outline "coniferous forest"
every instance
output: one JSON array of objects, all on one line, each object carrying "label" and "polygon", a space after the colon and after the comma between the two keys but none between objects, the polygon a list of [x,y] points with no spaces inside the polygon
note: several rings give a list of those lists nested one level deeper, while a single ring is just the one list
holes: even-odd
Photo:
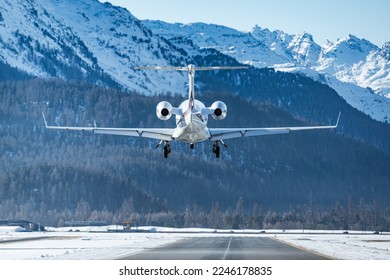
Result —
[{"label": "coniferous forest", "polygon": [[[179,105],[184,97],[171,95],[157,96],[143,96],[136,93],[94,86],[82,81],[65,82],[61,80],[26,79],[17,81],[4,81],[0,83],[0,219],[26,219],[52,226],[62,226],[68,221],[104,221],[108,223],[120,223],[129,220],[140,225],[152,225],[180,227],[241,228],[298,228],[376,230],[390,230],[390,160],[388,144],[384,142],[389,132],[389,125],[372,121],[342,103],[343,114],[338,130],[312,131],[226,141],[229,148],[223,148],[220,159],[213,158],[211,142],[200,143],[191,151],[187,145],[177,142],[172,142],[172,155],[164,160],[161,148],[155,149],[158,141],[128,137],[101,135],[91,133],[50,130],[45,129],[42,111],[50,125],[122,127],[174,127],[174,119],[164,122],[155,117],[155,105],[163,99],[175,105]],[[333,111],[327,116],[319,119],[326,104],[313,105],[310,100],[301,104],[289,103],[295,107],[289,110],[286,99],[281,98],[279,103],[274,101],[270,89],[258,84],[257,92],[264,92],[261,97],[234,95],[214,84],[225,77],[203,76],[206,85],[198,96],[207,106],[216,100],[223,100],[228,105],[228,117],[222,121],[209,120],[209,127],[263,127],[312,125],[316,121],[320,124],[334,123],[337,116]],[[301,79],[300,84],[309,89],[319,86],[298,76],[282,76],[286,79]],[[267,87],[275,81],[274,89],[280,90],[280,78],[274,81],[268,77]],[[309,108],[298,118],[296,113],[302,107]],[[246,91],[252,85],[240,85]],[[294,87],[286,89],[293,96]]]}]

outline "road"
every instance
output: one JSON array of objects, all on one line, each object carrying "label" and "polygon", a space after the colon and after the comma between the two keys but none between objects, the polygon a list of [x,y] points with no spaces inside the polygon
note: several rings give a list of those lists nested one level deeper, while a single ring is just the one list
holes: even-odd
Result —
[{"label": "road", "polygon": [[134,260],[226,260],[315,260],[323,260],[328,258],[296,248],[267,237],[251,237],[227,236],[225,237],[200,237],[188,239],[174,243],[170,245],[144,251],[137,254],[127,256],[121,259]]}]

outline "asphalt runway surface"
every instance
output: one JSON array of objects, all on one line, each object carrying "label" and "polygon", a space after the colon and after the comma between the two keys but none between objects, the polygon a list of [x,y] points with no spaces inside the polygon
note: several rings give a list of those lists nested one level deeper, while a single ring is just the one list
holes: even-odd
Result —
[{"label": "asphalt runway surface", "polygon": [[184,240],[165,246],[148,250],[122,258],[128,260],[326,260],[326,257],[291,246],[268,237],[251,237],[228,236],[224,237],[198,237]]}]

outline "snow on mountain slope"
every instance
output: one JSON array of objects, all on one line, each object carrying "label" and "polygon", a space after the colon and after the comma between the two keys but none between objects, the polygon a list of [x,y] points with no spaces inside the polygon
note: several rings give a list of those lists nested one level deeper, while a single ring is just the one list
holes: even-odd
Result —
[{"label": "snow on mountain slope", "polygon": [[319,76],[326,78],[321,80],[332,87],[350,104],[359,110],[369,115],[375,120],[390,122],[390,100],[384,97],[390,97],[390,43],[385,44],[382,49],[364,39],[360,39],[352,35],[338,40],[334,43],[327,41],[322,47],[315,43],[312,36],[305,32],[298,35],[289,35],[281,31],[270,31],[257,26],[247,32],[238,31],[227,27],[210,24],[199,23],[187,24],[171,24],[159,21],[147,21],[142,22],[155,33],[171,40],[179,36],[190,40],[201,48],[213,48],[236,59],[242,63],[250,64],[256,67],[272,67],[280,71],[299,72],[318,80]]},{"label": "snow on mountain slope", "polygon": [[332,76],[327,76],[326,79],[327,84],[338,92],[340,96],[344,98],[351,106],[368,115],[372,118],[384,122],[390,122],[390,117],[389,113],[390,105],[390,99],[374,93],[372,90],[365,88],[360,87],[353,83],[349,83],[343,82]]},{"label": "snow on mountain slope", "polygon": [[371,52],[366,58],[364,62],[363,61],[354,65],[352,68],[352,73],[350,81],[359,85],[363,87],[370,87],[376,92],[390,99],[390,44],[389,42],[383,46],[382,49]]},{"label": "snow on mountain slope", "polygon": [[13,1],[5,0],[0,3],[0,60],[33,76],[42,77],[59,77],[65,79],[89,78],[97,83],[109,84],[116,83],[125,88],[138,91],[145,94],[156,94],[164,92],[176,92],[185,93],[185,74],[177,72],[168,72],[161,76],[155,71],[146,72],[134,69],[133,66],[154,65],[184,65],[182,54],[165,40],[154,35],[125,9],[101,3],[97,0],[82,0],[78,1],[64,0],[17,0]]},{"label": "snow on mountain slope", "polygon": [[160,21],[149,21],[147,20],[142,22],[154,33],[169,39],[174,39],[178,37],[183,37],[191,40],[193,43],[201,48],[210,48],[215,49],[222,53],[233,57],[239,61],[246,63],[249,63],[257,67],[265,67],[270,66],[269,62],[276,64],[289,62],[287,56],[274,52],[263,42],[255,38],[248,33],[241,32],[234,29],[223,26],[210,24],[200,23],[188,24],[188,25],[176,23],[177,24],[171,24]]},{"label": "snow on mountain slope", "polygon": [[357,37],[349,34],[346,38],[340,39],[335,43],[333,44],[329,42],[322,49],[322,51],[318,61],[318,66],[317,66],[319,70],[324,70],[329,74],[336,73],[336,74],[340,71],[351,68],[352,66],[365,60],[365,59],[371,52],[379,49],[378,47],[366,40],[357,38]]},{"label": "snow on mountain slope", "polygon": [[292,62],[291,55],[290,50],[289,52],[288,47],[293,39],[293,37],[279,30],[273,31],[268,30],[270,29],[263,29],[257,25],[249,31],[250,35],[259,42],[263,42],[272,52],[276,53],[279,57],[283,57],[285,62]]},{"label": "snow on mountain slope", "polygon": [[[64,70],[60,69],[58,65],[68,66],[77,60],[80,69],[93,68],[95,65],[93,56],[84,47],[81,40],[68,28],[60,23],[54,18],[40,5],[36,5],[34,1],[17,0],[13,1],[5,0],[0,3],[1,18],[0,23],[0,59],[10,65],[35,76],[42,77],[48,77],[55,73],[59,76],[65,75]],[[45,65],[49,61],[57,62],[50,65]],[[72,57],[75,61],[68,61]]]},{"label": "snow on mountain slope", "polygon": [[139,20],[132,16],[130,12],[125,9],[113,6],[107,3],[103,4],[98,1],[83,0],[77,1],[77,4],[69,3],[70,0],[60,0],[56,1],[44,0],[35,0],[42,4],[52,14],[61,21],[64,25],[68,26],[83,39],[85,44],[97,58],[99,64],[110,76],[115,78],[118,82],[128,88],[134,89],[144,93],[152,92],[153,93],[169,92],[173,90],[184,89],[184,83],[185,79],[179,79],[183,74],[176,72],[170,72],[164,73],[163,77],[155,78],[159,74],[154,71],[146,73],[138,70],[134,70],[133,67],[147,65],[163,65],[178,64],[182,61],[170,59],[180,57],[179,53],[175,50],[163,40],[155,36],[146,28],[142,24]]},{"label": "snow on mountain slope", "polygon": [[303,33],[293,37],[293,38],[288,47],[290,50],[294,59],[297,65],[307,67],[314,65],[316,61],[317,61],[321,51],[321,47],[314,42],[312,35],[306,32]]},{"label": "snow on mountain slope", "polygon": [[317,65],[313,68],[319,72],[333,75],[335,77],[341,81],[346,82],[353,83],[364,88],[369,87],[379,94],[385,96],[390,94],[389,88],[390,66],[389,60],[381,54],[386,53],[386,44],[383,51],[378,47],[366,40],[358,38],[352,35],[350,35],[345,38],[339,40],[334,44],[329,43],[329,44],[323,47]]}]

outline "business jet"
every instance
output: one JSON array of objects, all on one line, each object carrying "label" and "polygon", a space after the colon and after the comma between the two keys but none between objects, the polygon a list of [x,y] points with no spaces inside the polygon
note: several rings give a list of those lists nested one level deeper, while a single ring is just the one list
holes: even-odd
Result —
[{"label": "business jet", "polygon": [[189,82],[188,99],[182,102],[178,107],[173,107],[168,101],[161,101],[156,108],[156,113],[158,118],[165,121],[171,118],[172,114],[176,116],[176,128],[115,128],[93,127],[82,127],[50,126],[47,122],[44,113],[42,113],[46,128],[51,129],[86,131],[90,131],[99,134],[104,134],[128,136],[148,138],[160,140],[156,148],[163,144],[163,154],[166,159],[171,152],[171,142],[176,140],[188,143],[192,150],[196,143],[208,140],[212,142],[212,150],[216,158],[220,158],[220,144],[227,147],[223,140],[236,138],[277,134],[284,134],[292,131],[322,129],[332,129],[337,127],[340,119],[340,113],[335,125],[325,126],[291,127],[251,128],[207,128],[208,116],[210,115],[217,120],[223,120],[227,114],[227,107],[225,103],[221,101],[214,102],[210,107],[206,107],[201,101],[195,99],[194,88],[194,83],[195,71],[224,70],[236,70],[245,69],[249,68],[245,66],[227,67],[196,67],[191,64],[186,67],[138,67],[135,69],[144,70],[158,70],[187,71]]}]

